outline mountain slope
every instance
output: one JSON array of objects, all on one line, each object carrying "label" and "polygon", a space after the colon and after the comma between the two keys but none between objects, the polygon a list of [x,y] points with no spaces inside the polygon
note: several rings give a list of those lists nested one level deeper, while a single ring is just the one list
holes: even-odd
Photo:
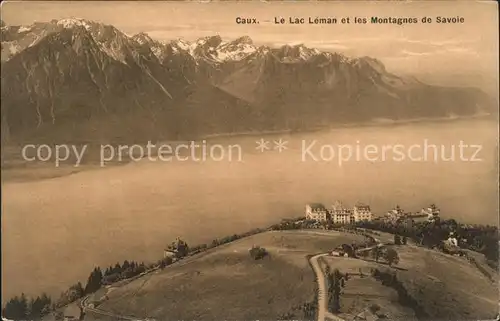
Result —
[{"label": "mountain slope", "polygon": [[394,119],[407,119],[427,117],[451,117],[490,112],[495,104],[493,100],[479,90],[471,88],[450,88],[427,85],[415,79],[399,77],[388,72],[380,61],[369,57],[350,59],[340,54],[324,52],[301,45],[273,48],[255,45],[251,39],[245,36],[232,41],[224,41],[220,36],[204,37],[192,43],[179,39],[167,43],[155,40],[144,33],[128,36],[112,26],[83,19],[64,19],[28,26],[2,26],[2,122],[8,129],[8,135],[14,139],[23,139],[36,136],[53,138],[103,140],[178,137],[252,130],[303,129],[337,123],[368,121],[379,118]]},{"label": "mountain slope", "polygon": [[184,98],[183,90],[188,84],[184,78],[175,78],[162,66],[149,48],[138,47],[124,35],[111,26],[92,26],[85,24],[74,23],[58,31],[50,33],[34,45],[28,47],[20,54],[14,56],[2,66],[2,113],[6,120],[13,135],[61,125],[66,127],[70,124],[78,125],[83,122],[141,111],[155,119],[155,114],[166,110]]}]

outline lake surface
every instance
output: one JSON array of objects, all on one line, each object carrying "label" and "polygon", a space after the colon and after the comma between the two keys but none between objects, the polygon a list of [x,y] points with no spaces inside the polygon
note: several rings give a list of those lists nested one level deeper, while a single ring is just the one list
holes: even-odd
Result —
[{"label": "lake surface", "polygon": [[[463,120],[454,122],[405,124],[396,126],[348,128],[312,133],[266,135],[269,148],[274,148],[273,140],[286,139],[288,150],[255,150],[257,136],[214,138],[209,143],[224,146],[241,145],[241,162],[233,148],[233,161],[226,160],[186,161],[143,161],[126,165],[81,172],[70,176],[21,183],[9,182],[2,183],[2,297],[18,294],[22,291],[28,294],[38,294],[43,291],[56,295],[78,280],[84,283],[95,265],[105,267],[122,260],[155,261],[161,258],[163,248],[178,236],[193,244],[267,225],[283,218],[302,216],[306,202],[323,202],[326,206],[339,199],[350,206],[359,201],[370,204],[375,215],[382,215],[398,203],[407,211],[417,211],[431,203],[436,203],[444,216],[471,223],[498,224],[498,168],[497,123],[485,120]],[[380,152],[381,146],[401,144],[407,149],[416,144],[423,145],[426,138],[429,144],[444,145],[449,158],[451,146],[456,145],[456,161],[412,160],[395,161],[390,151],[383,162]],[[378,157],[372,146],[368,159],[353,157],[339,165],[338,157],[331,158],[330,152],[338,144],[350,144],[363,150],[369,143],[379,147]],[[474,162],[460,160],[458,146],[461,140],[467,145],[483,145]],[[308,154],[302,160],[302,145],[308,146],[315,141],[315,145],[310,150],[316,161]],[[471,159],[474,149],[464,150],[464,158]],[[423,154],[417,148],[413,148],[414,159]],[[322,161],[319,151],[324,144]]]}]

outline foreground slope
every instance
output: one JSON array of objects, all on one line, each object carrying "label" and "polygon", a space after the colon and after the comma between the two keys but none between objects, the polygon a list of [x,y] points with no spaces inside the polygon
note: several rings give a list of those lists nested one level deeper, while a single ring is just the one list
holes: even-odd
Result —
[{"label": "foreground slope", "polygon": [[[267,232],[243,239],[217,248],[207,253],[187,259],[164,270],[137,280],[123,286],[109,289],[107,295],[109,300],[104,301],[98,308],[119,314],[153,318],[160,320],[219,320],[226,319],[241,320],[276,319],[280,316],[290,312],[295,307],[314,301],[315,285],[314,274],[305,255],[329,250],[343,243],[364,242],[364,237],[330,232],[289,231],[291,232]],[[247,251],[254,245],[264,246],[271,255],[261,260],[253,260]]]},{"label": "foreground slope", "polygon": [[[343,273],[348,273],[352,275],[341,295],[341,314],[344,319],[351,320],[357,315],[366,312],[366,308],[376,304],[389,319],[403,320],[463,320],[467,319],[484,320],[492,319],[498,312],[499,295],[496,281],[492,282],[464,257],[452,256],[437,251],[411,245],[390,246],[398,252],[400,260],[396,266],[390,267],[382,259],[377,263],[371,258],[364,260],[327,257],[326,261],[332,269],[337,268]],[[390,274],[394,273],[415,302],[402,304],[403,300],[395,289],[371,277],[371,269],[377,269]]]}]

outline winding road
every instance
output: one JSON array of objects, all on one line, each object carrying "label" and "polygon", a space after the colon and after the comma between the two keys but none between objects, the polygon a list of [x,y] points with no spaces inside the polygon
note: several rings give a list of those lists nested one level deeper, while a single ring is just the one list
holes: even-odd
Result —
[{"label": "winding road", "polygon": [[89,313],[93,313],[99,316],[111,317],[114,320],[119,320],[140,321],[155,321],[152,319],[143,319],[135,317],[129,316],[119,315],[106,311],[96,308],[90,305],[89,306],[88,299],[89,301],[89,296],[85,296],[82,300],[81,299],[80,306],[83,310],[85,314],[85,316],[83,320],[89,320],[88,315]]},{"label": "winding road", "polygon": [[329,253],[319,254],[311,257],[310,261],[314,271],[316,278],[318,286],[318,300],[317,304],[318,306],[318,310],[317,321],[324,321],[326,316],[327,308],[327,303],[326,299],[327,295],[326,288],[326,283],[325,279],[324,274],[319,264],[318,260],[320,257],[327,256]]},{"label": "winding road", "polygon": [[[318,305],[317,321],[333,320],[336,321],[346,321],[339,317],[328,311],[327,302],[327,293],[326,280],[325,275],[319,263],[319,258],[329,255],[329,252],[325,253],[318,254],[310,258],[310,262],[316,277],[317,282],[318,286],[318,298],[317,307]],[[368,251],[376,247],[384,246],[377,238],[374,238],[376,245],[363,249],[361,251]]]}]

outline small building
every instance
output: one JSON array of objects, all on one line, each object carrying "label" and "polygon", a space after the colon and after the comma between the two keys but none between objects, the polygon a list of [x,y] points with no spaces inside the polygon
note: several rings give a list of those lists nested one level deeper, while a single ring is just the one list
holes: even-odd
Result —
[{"label": "small building", "polygon": [[167,248],[168,249],[164,249],[164,258],[172,258],[172,259],[176,257],[177,257],[177,253],[178,253],[176,250]]},{"label": "small building", "polygon": [[333,256],[338,257],[347,257],[348,255],[346,251],[340,246],[332,250],[330,254]]},{"label": "small building", "polygon": [[427,220],[430,222],[434,222],[438,220],[439,220],[440,210],[433,204],[428,207],[421,210],[421,214],[427,216]]},{"label": "small building", "polygon": [[324,205],[319,203],[310,203],[312,204],[307,204],[305,210],[306,219],[310,220],[321,221],[327,221],[327,211]]},{"label": "small building", "polygon": [[399,205],[396,205],[396,207],[387,212],[386,217],[388,221],[392,222],[396,222],[402,218],[405,214],[403,210],[401,209]]},{"label": "small building", "polygon": [[77,304],[73,303],[72,303],[65,308],[63,313],[64,317],[63,321],[64,320],[80,320],[80,315],[81,317],[82,311],[81,309]]},{"label": "small building", "polygon": [[349,257],[347,256],[349,255],[341,250],[333,250],[331,253],[332,256],[339,257]]}]

